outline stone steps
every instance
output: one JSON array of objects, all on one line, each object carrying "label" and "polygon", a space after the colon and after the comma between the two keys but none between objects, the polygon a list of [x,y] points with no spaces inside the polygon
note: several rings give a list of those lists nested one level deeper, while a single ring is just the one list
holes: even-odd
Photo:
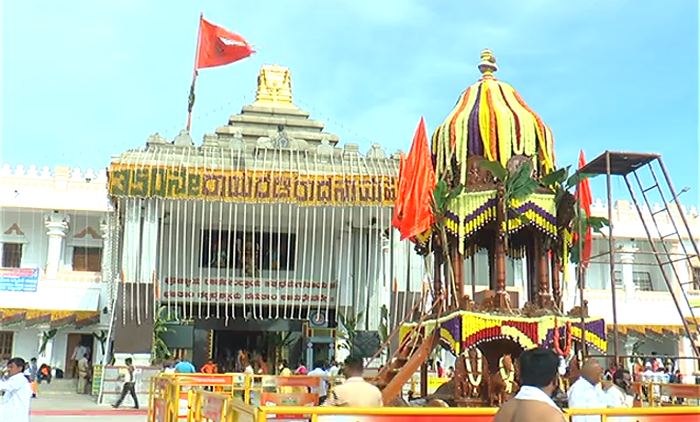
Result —
[{"label": "stone steps", "polygon": [[65,394],[67,393],[72,394],[76,394],[77,384],[77,380],[73,379],[53,379],[50,384],[43,382],[38,386],[39,394]]}]

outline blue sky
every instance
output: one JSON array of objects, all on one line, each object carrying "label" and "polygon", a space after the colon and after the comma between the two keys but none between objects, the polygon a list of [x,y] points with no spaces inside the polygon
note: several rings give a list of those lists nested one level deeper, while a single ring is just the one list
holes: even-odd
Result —
[{"label": "blue sky", "polygon": [[[557,142],[558,165],[575,163],[581,147],[590,159],[606,149],[662,153],[677,187],[692,187],[683,199],[687,205],[699,203],[698,94],[698,4],[692,0],[661,2],[657,0],[506,0],[492,1],[365,0],[223,1],[176,2],[143,0],[95,1],[81,0],[4,2],[2,17],[2,162],[11,164],[64,165],[95,168],[107,166],[111,156],[143,144],[150,133],[159,132],[171,140],[184,125],[199,15],[242,35],[259,47],[260,53],[246,61],[200,72],[192,134],[196,142],[252,101],[258,70],[263,63],[277,63],[291,68],[297,104],[347,142],[357,142],[365,152],[376,141],[391,151],[407,150],[420,116],[425,116],[430,131],[442,122],[463,90],[477,80],[480,50],[489,47],[499,60],[498,78],[511,83],[552,128]],[[595,182],[594,196],[605,195]]]}]

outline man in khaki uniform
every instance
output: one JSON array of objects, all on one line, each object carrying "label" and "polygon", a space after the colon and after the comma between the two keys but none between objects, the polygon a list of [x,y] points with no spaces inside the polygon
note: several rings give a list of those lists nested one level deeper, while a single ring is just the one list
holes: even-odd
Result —
[{"label": "man in khaki uniform", "polygon": [[382,396],[380,390],[375,386],[367,382],[363,378],[363,374],[364,370],[362,360],[358,358],[349,357],[345,362],[344,370],[346,381],[342,384],[337,386],[331,391],[323,405],[325,406],[346,407],[382,407]]},{"label": "man in khaki uniform", "polygon": [[567,422],[566,417],[551,398],[556,394],[559,378],[558,370],[559,362],[558,356],[552,350],[541,348],[525,351],[520,357],[520,376],[522,387],[514,399],[504,404],[494,418],[492,422]]}]

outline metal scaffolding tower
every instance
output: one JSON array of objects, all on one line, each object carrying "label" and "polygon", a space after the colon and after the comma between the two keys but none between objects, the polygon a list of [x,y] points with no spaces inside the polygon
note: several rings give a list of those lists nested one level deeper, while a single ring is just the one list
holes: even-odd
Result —
[{"label": "metal scaffolding tower", "polygon": [[[647,236],[654,257],[683,324],[685,332],[692,344],[694,339],[700,339],[700,331],[697,318],[687,294],[690,287],[697,282],[690,273],[690,282],[682,277],[677,264],[684,263],[691,270],[693,266],[693,260],[700,257],[700,252],[691,231],[677,192],[671,181],[667,170],[660,155],[636,153],[606,151],[579,170],[582,174],[597,175],[606,175],[609,228],[609,251],[598,256],[609,254],[614,333],[614,349],[615,361],[619,363],[619,333],[618,329],[615,278],[616,255],[613,217],[612,176],[621,176],[624,180]],[[667,241],[676,240],[680,246],[680,252],[671,251]],[[694,345],[691,350],[700,363],[700,349]],[[643,180],[650,180],[649,185],[643,185]],[[668,232],[663,232],[663,226],[670,228]],[[642,172],[648,172],[648,176],[644,179]],[[659,209],[654,207],[655,203],[661,204]],[[662,218],[667,221],[660,224]]]}]

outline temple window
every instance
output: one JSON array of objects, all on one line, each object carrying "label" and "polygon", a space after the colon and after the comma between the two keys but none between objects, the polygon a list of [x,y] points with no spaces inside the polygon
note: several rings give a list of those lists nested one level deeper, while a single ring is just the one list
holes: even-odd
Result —
[{"label": "temple window", "polygon": [[[651,273],[647,271],[633,271],[633,281],[635,285],[637,290],[642,291],[655,291],[652,281]],[[618,289],[624,289],[624,284],[622,278],[622,271],[615,271],[615,287]]]},{"label": "temple window", "polygon": [[23,248],[23,244],[19,243],[2,243],[2,268],[21,268],[22,256]]},{"label": "temple window", "polygon": [[81,272],[101,272],[102,254],[102,248],[96,247],[74,247],[73,252],[73,270]]},{"label": "temple window", "polygon": [[5,362],[11,358],[12,358],[13,348],[13,337],[14,333],[11,331],[0,331],[0,361]]}]

